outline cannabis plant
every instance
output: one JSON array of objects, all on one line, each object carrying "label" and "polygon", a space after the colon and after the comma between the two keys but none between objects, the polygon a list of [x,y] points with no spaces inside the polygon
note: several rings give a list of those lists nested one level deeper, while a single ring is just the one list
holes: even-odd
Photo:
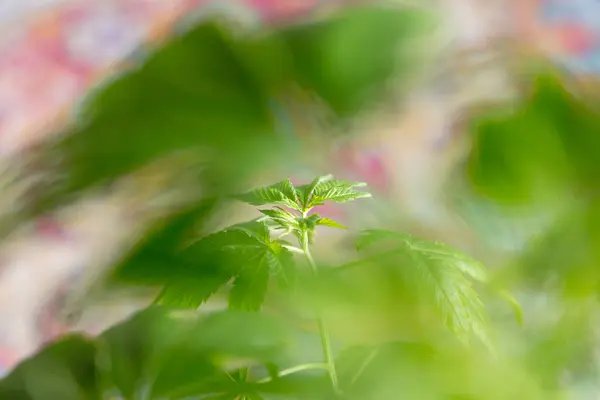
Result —
[{"label": "cannabis plant", "polygon": [[[247,192],[241,189],[264,171],[285,171],[307,152],[320,155],[319,149],[288,140],[288,119],[311,119],[306,98],[318,98],[331,110],[336,127],[355,116],[384,89],[396,70],[398,55],[416,28],[415,11],[365,7],[311,23],[246,35],[233,35],[216,22],[198,24],[149,58],[140,69],[126,75],[97,94],[67,133],[35,155],[55,173],[36,182],[36,189],[10,201],[21,206],[0,224],[1,232],[9,232],[25,219],[55,210],[81,195],[100,190],[158,165],[165,180],[187,189],[184,205],[159,221],[142,241],[115,265],[105,285],[156,287],[159,294],[146,309],[95,337],[73,334],[53,343],[19,365],[0,384],[0,399],[291,399],[561,399],[565,371],[582,371],[593,346],[591,330],[598,292],[598,218],[596,153],[600,150],[597,112],[568,95],[561,86],[543,81],[531,99],[523,103],[513,115],[494,116],[477,124],[474,145],[460,183],[478,200],[501,211],[511,210],[518,226],[523,212],[553,215],[552,230],[531,243],[519,243],[525,252],[509,262],[508,275],[497,281],[481,263],[451,246],[418,238],[406,232],[376,229],[348,230],[344,235],[355,243],[354,250],[339,244],[329,250],[345,260],[340,266],[312,255],[324,229],[345,229],[341,223],[317,212],[324,204],[354,202],[370,207],[365,185],[322,176],[298,186],[288,180]],[[544,292],[551,282],[554,292],[570,301],[564,310],[553,306],[551,314],[560,314],[549,329],[531,328],[532,312],[524,323],[518,304],[503,286],[523,286],[517,275],[525,275],[527,285]],[[256,207],[257,219],[214,230],[210,221],[229,211],[232,200]],[[496,247],[507,219],[493,220],[490,211],[478,213],[482,234]],[[514,321],[498,321],[498,299],[509,300],[526,331],[520,331]]]},{"label": "cannabis plant", "polygon": [[[358,256],[343,266],[324,267],[310,254],[320,228],[346,229],[341,223],[320,215],[314,209],[329,202],[342,203],[370,197],[361,183],[338,180],[327,174],[307,184],[294,186],[289,179],[239,195],[234,198],[257,207],[262,216],[201,237],[182,237],[168,264],[169,273],[158,298],[146,311],[90,340],[76,335],[58,342],[17,368],[0,386],[4,393],[31,393],[27,382],[45,377],[41,366],[52,368],[58,386],[44,389],[61,398],[98,398],[112,394],[128,399],[173,399],[196,398],[233,399],[290,398],[373,398],[396,398],[389,390],[415,395],[424,391],[420,385],[408,385],[401,389],[382,375],[382,381],[373,380],[372,374],[383,368],[400,368],[408,359],[388,358],[389,354],[399,352],[422,366],[434,366],[443,358],[462,348],[466,355],[477,337],[492,353],[493,345],[488,332],[489,322],[484,306],[472,284],[487,281],[486,271],[476,260],[446,245],[422,240],[401,232],[368,230],[359,233],[357,241]],[[337,318],[344,308],[374,314],[373,322],[385,323],[372,335],[356,335],[353,320]],[[202,312],[203,304],[221,290],[228,292],[228,311]],[[428,332],[429,340],[420,343],[398,340],[411,329],[415,332]],[[427,387],[428,392],[450,393],[453,389],[432,380]],[[131,266],[140,260],[132,256],[121,267],[121,277],[136,270]],[[317,336],[321,351],[314,354],[313,334]],[[397,320],[394,309],[403,322],[385,325],[386,320]],[[136,250],[137,255],[152,249],[152,245]],[[449,341],[445,331],[459,339]],[[172,226],[163,228],[163,239]],[[386,285],[372,277],[384,277]],[[398,302],[390,309],[386,303],[390,301]],[[435,379],[425,374],[418,379]]]}]

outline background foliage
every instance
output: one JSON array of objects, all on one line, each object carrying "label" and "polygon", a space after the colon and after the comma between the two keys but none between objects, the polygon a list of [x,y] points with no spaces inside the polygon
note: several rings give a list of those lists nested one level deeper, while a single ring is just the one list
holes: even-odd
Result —
[{"label": "background foliage", "polygon": [[[533,82],[533,90],[510,109],[485,115],[473,121],[473,149],[449,185],[454,195],[451,208],[465,217],[480,236],[481,262],[445,244],[423,240],[408,233],[364,226],[364,231],[346,233],[356,248],[333,248],[348,262],[333,266],[311,256],[310,248],[324,229],[345,227],[313,210],[324,203],[355,201],[373,205],[363,185],[323,176],[296,186],[284,174],[275,185],[249,191],[255,178],[267,171],[287,171],[308,149],[287,140],[273,108],[273,101],[306,111],[312,97],[320,98],[332,111],[332,131],[384,97],[391,77],[404,77],[415,65],[400,52],[418,32],[422,16],[412,11],[373,7],[352,9],[318,22],[240,35],[216,22],[201,23],[157,52],[141,68],[105,88],[90,103],[79,124],[38,156],[54,168],[54,180],[26,204],[23,219],[47,212],[99,187],[106,187],[159,161],[183,199],[113,268],[104,288],[136,285],[160,289],[159,297],[146,310],[93,338],[75,334],[46,347],[0,382],[0,398],[12,399],[289,399],[561,399],[571,397],[581,382],[597,381],[595,324],[599,289],[597,237],[598,225],[596,153],[600,150],[599,117],[594,106],[566,91],[562,77],[549,73]],[[216,230],[211,223],[241,200],[258,208],[257,219]],[[228,303],[217,312],[208,311],[206,301],[225,297]],[[508,229],[515,243],[508,247],[497,232]],[[546,306],[536,309],[531,297],[542,297]],[[1,227],[8,232],[19,221],[10,219]]]}]

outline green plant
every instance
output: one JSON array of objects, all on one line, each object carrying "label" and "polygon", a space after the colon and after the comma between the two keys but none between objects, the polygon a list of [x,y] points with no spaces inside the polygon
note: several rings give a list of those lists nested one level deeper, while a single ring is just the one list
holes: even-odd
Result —
[{"label": "green plant", "polygon": [[[233,197],[258,173],[289,168],[301,153],[319,153],[320,149],[282,140],[280,123],[287,112],[300,112],[300,119],[313,119],[307,99],[315,96],[334,113],[333,126],[355,116],[380,93],[393,72],[396,52],[415,31],[415,12],[368,7],[341,13],[321,21],[236,38],[216,22],[199,25],[152,56],[143,67],[119,80],[97,96],[83,115],[86,119],[41,153],[57,167],[58,184],[44,190],[0,226],[6,232],[27,217],[51,210],[79,195],[150,167],[150,176],[184,177],[173,185],[192,189],[191,202],[158,221],[149,234],[114,267],[104,289],[117,285],[140,285],[160,289],[160,294],[149,308],[92,339],[74,334],[46,347],[0,382],[0,399],[98,399],[112,396],[128,399],[313,399],[482,399],[562,399],[567,385],[563,381],[565,372],[594,374],[589,355],[595,346],[592,328],[599,294],[598,251],[597,153],[600,149],[597,110],[571,95],[558,79],[539,78],[532,96],[507,115],[487,115],[477,122],[473,148],[460,182],[472,201],[487,200],[475,214],[493,246],[500,246],[502,229],[513,220],[516,228],[505,235],[517,243],[511,259],[483,252],[485,265],[498,266],[500,274],[452,247],[396,231],[373,229],[346,233],[357,249],[339,243],[328,250],[348,262],[332,265],[313,254],[323,228],[344,229],[342,225],[314,211],[325,202],[344,202],[370,197],[361,185],[324,176],[297,187],[287,180]],[[229,211],[233,199],[256,207],[259,218],[214,232],[209,221]],[[547,308],[529,313],[526,324],[518,301],[503,288],[509,286],[547,294]],[[512,319],[503,320],[505,300],[513,307],[522,331]],[[283,116],[271,109],[273,98],[283,103]],[[536,318],[556,316],[547,325],[535,326]],[[531,231],[541,234],[534,240],[520,243]],[[383,215],[395,215],[390,206]],[[414,59],[401,64],[412,68]],[[212,311],[210,301],[221,310]]]},{"label": "green plant", "polygon": [[[109,330],[93,341],[71,338],[52,346],[18,368],[0,386],[0,391],[19,390],[31,368],[58,363],[68,384],[51,390],[62,398],[95,398],[114,390],[126,399],[177,399],[190,398],[245,399],[275,398],[278,391],[287,398],[357,398],[382,388],[381,384],[361,388],[364,393],[355,397],[353,386],[372,368],[395,368],[408,360],[386,359],[381,349],[403,353],[424,366],[447,351],[467,350],[473,336],[491,348],[486,311],[470,281],[487,282],[487,273],[477,261],[446,245],[424,241],[403,233],[375,230],[362,232],[357,242],[360,257],[340,267],[323,268],[312,257],[310,248],[319,227],[345,229],[340,223],[312,211],[327,202],[342,203],[371,196],[361,189],[365,184],[338,180],[329,175],[316,178],[309,184],[294,186],[288,179],[235,197],[257,207],[263,216],[190,241],[182,236],[180,240],[187,245],[174,254],[162,292],[151,307],[131,320]],[[438,341],[415,343],[364,337],[365,342],[340,352],[335,348],[345,341],[339,334],[350,327],[337,325],[335,338],[326,315],[328,305],[346,304],[351,309],[360,304],[374,314],[390,300],[397,302],[398,310],[406,307],[422,311],[432,307],[429,320],[408,315],[399,328],[417,324],[433,338],[440,338],[445,329],[465,343],[430,347]],[[316,323],[323,360],[313,359],[281,369],[281,364],[288,364],[299,356],[290,353],[290,340],[297,341],[302,332],[295,317],[298,305],[311,313]],[[222,288],[228,288],[228,310],[199,317],[195,310]],[[391,291],[382,297],[369,294],[370,289],[384,290],[370,278],[383,274]],[[345,298],[348,289],[358,297],[349,302]],[[177,318],[172,312],[177,309],[190,311]],[[307,269],[302,268],[295,256],[303,256]],[[277,296],[269,303],[266,299],[271,292]],[[296,245],[285,240],[289,235],[295,239]],[[320,370],[328,377],[329,384],[323,381]],[[71,355],[78,345],[84,350]],[[301,302],[285,302],[283,297]],[[396,334],[394,326],[387,334]],[[418,389],[410,387],[406,394]],[[308,294],[315,301],[306,301]]]}]

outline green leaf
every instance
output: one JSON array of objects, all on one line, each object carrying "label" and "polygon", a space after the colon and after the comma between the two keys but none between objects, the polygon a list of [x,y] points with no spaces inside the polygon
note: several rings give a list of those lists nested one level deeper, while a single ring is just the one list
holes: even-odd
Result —
[{"label": "green leaf", "polygon": [[125,258],[114,267],[109,278],[111,283],[134,285],[163,285],[172,278],[174,269],[181,267],[184,262],[179,256],[183,244],[195,238],[198,230],[202,228],[205,222],[213,213],[219,204],[216,199],[208,198],[199,201],[191,207],[179,211],[161,220],[151,230]]},{"label": "green leaf", "polygon": [[[205,172],[213,177],[226,178],[215,181],[233,184],[271,155],[281,154],[283,142],[275,135],[267,88],[261,86],[235,51],[238,46],[244,46],[245,38],[233,40],[219,24],[204,22],[181,37],[175,38],[153,54],[142,66],[101,90],[84,109],[83,120],[59,140],[47,156],[51,160],[61,160],[61,181],[53,186],[53,191],[42,195],[35,207],[41,211],[59,205],[75,193],[119,178],[158,159],[184,151],[190,153],[197,159],[206,154],[219,154],[208,159],[209,169]],[[269,151],[263,146],[268,142]],[[230,118],[233,112],[237,118]]]},{"label": "green leaf", "polygon": [[317,186],[323,183],[323,182],[333,180],[333,175],[324,175],[326,176],[321,176],[314,179],[311,183],[307,185],[297,186],[296,191],[298,192],[301,204],[304,209],[310,208],[309,207],[310,200]]},{"label": "green leaf", "polygon": [[126,321],[113,327],[101,334],[98,341],[100,346],[100,364],[110,381],[120,392],[124,398],[134,398],[144,383],[152,369],[152,361],[158,351],[164,350],[168,342],[173,338],[181,337],[185,330],[183,324],[176,324],[163,309],[155,308],[145,310],[135,315]]},{"label": "green leaf", "polygon": [[261,307],[270,277],[288,273],[294,269],[293,258],[290,252],[279,244],[271,240],[268,228],[264,221],[253,221],[247,223],[235,225],[224,230],[200,239],[182,252],[179,257],[185,261],[185,268],[174,270],[172,281],[166,285],[159,300],[160,304],[181,307],[197,308],[226,283],[234,279],[233,287],[230,293],[229,302],[231,308],[256,311]]},{"label": "green leaf", "polygon": [[[330,18],[313,23],[305,24],[287,29],[283,34],[294,57],[297,77],[300,83],[323,98],[340,117],[351,116],[376,99],[384,90],[389,78],[397,71],[399,51],[408,44],[418,31],[424,31],[423,17],[424,13],[409,8],[401,9],[377,5],[368,5],[346,9]],[[410,65],[404,62],[401,66]]]},{"label": "green leaf", "polygon": [[[107,359],[106,367],[113,380],[127,398],[133,398],[149,388],[153,398],[178,398],[204,396],[211,394],[241,393],[241,387],[227,375],[227,363],[232,360],[246,360],[247,364],[271,362],[274,357],[286,352],[289,333],[279,320],[261,314],[229,311],[219,312],[200,318],[195,314],[176,315],[159,308],[144,311],[126,322],[122,323],[101,335],[102,348]],[[243,332],[243,335],[231,335],[232,332]]]},{"label": "green leaf", "polygon": [[523,314],[523,310],[520,304],[516,298],[511,293],[506,290],[500,290],[496,293],[503,299],[508,302],[512,309],[514,313],[516,319],[519,326],[523,326],[524,317]]},{"label": "green leaf", "polygon": [[246,269],[236,276],[229,297],[229,308],[250,311],[259,311],[262,305],[268,286],[270,275],[270,270],[267,258],[272,257],[276,257],[270,252],[259,253],[260,259],[256,261],[256,264],[251,267],[246,267]]},{"label": "green leaf", "polygon": [[331,201],[339,203],[342,203],[362,198],[367,198],[371,197],[371,193],[357,191],[351,188],[339,187],[335,187],[326,191],[320,192],[315,194],[311,200],[311,205],[320,205],[327,201]]},{"label": "green leaf", "polygon": [[544,75],[535,78],[531,97],[514,106],[513,111],[504,115],[485,115],[473,122],[475,137],[466,172],[473,188],[479,193],[499,203],[514,205],[537,205],[569,198],[564,194],[576,192],[579,197],[582,193],[593,193],[597,192],[598,173],[599,169],[596,155],[600,149],[600,137],[596,134],[600,128],[600,115],[593,105],[572,94],[561,78],[551,75]]},{"label": "green leaf", "polygon": [[333,179],[331,175],[316,178],[311,184],[299,186],[296,189],[300,195],[302,204],[305,211],[315,206],[322,205],[326,201],[332,201],[340,203],[350,201],[355,199],[371,197],[371,194],[355,190],[355,188],[365,187],[367,183],[359,182],[353,182]]},{"label": "green leaf", "polygon": [[189,274],[185,277],[175,275],[167,285],[162,290],[155,302],[167,306],[181,308],[197,309],[202,304],[209,300],[218,290],[229,282],[234,277],[233,273],[215,271],[198,271],[197,276]]},{"label": "green leaf", "polygon": [[252,205],[259,206],[263,205],[276,204],[282,205],[293,209],[300,210],[296,190],[289,179],[267,187],[259,188],[237,197],[240,200]]},{"label": "green leaf", "polygon": [[338,222],[328,218],[321,218],[317,221],[317,225],[340,229],[347,229],[345,226],[339,223]]},{"label": "green leaf", "polygon": [[268,262],[277,261],[277,262],[270,263],[270,271],[275,276],[278,285],[281,290],[288,291],[292,290],[294,288],[297,278],[298,273],[292,252],[283,246],[290,245],[284,241],[280,239],[271,244],[272,251],[276,254],[276,258],[271,258],[267,259]]},{"label": "green leaf", "polygon": [[408,286],[414,290],[418,297],[427,304],[434,304],[448,329],[464,342],[469,342],[470,336],[477,336],[484,344],[489,345],[487,313],[477,293],[473,288],[469,278],[481,281],[487,280],[487,276],[483,267],[480,263],[468,256],[443,244],[421,240],[408,234],[381,230],[364,231],[357,243],[357,248],[361,250],[387,244],[387,246],[379,249],[379,253],[375,253],[375,259],[388,262],[395,266]]},{"label": "green leaf", "polygon": [[297,219],[294,215],[287,211],[281,208],[277,207],[276,209],[266,210],[258,210],[263,214],[269,217],[269,219],[285,230],[290,231],[294,230],[299,228],[299,224]]},{"label": "green leaf", "polygon": [[43,349],[32,358],[26,360],[20,364],[6,377],[0,381],[0,398],[7,399],[22,399],[35,400],[54,399],[77,400],[83,399],[98,400],[102,399],[102,386],[99,376],[99,371],[95,363],[97,351],[95,343],[78,335],[70,335]]},{"label": "green leaf", "polygon": [[251,262],[256,253],[268,248],[270,240],[268,229],[261,221],[235,225],[224,230],[200,239],[182,251],[177,256],[181,266],[171,271],[171,278],[166,284],[157,302],[164,305],[189,308],[196,308],[206,301],[225,284],[235,277],[245,264]]}]

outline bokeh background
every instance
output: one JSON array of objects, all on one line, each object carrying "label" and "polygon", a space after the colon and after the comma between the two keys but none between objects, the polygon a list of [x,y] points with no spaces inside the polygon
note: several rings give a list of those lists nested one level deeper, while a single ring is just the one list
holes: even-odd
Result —
[{"label": "bokeh background", "polygon": [[[566,71],[572,80],[593,92],[600,70],[600,3],[593,0],[433,0],[415,5],[431,14],[435,23],[422,34],[412,54],[415,61],[434,66],[414,78],[399,102],[379,107],[352,128],[353,136],[328,145],[329,156],[318,167],[350,179],[366,181],[384,205],[394,204],[405,211],[405,223],[417,232],[476,252],[479,234],[471,225],[444,212],[439,202],[442,184],[465,152],[466,121],[479,109],[509,103],[520,90],[520,83],[531,72],[524,60],[534,59]],[[293,0],[4,0],[0,4],[0,162],[8,181],[13,168],[80,117],[80,109],[90,95],[119,76],[140,66],[154,51],[195,21],[221,14],[243,25],[279,25],[305,18],[317,18],[334,9],[349,6],[343,1]],[[15,230],[2,243],[0,255],[0,370],[6,372],[45,343],[73,329],[96,333],[148,303],[148,296],[128,293],[92,302],[75,318],[69,318],[74,302],[78,302],[117,250],[160,208],[126,185],[85,199]],[[501,223],[495,230],[499,252],[519,241],[515,232]],[[291,118],[285,119],[288,133],[299,141],[319,140]],[[10,215],[22,205],[20,196],[2,195],[2,214]],[[310,179],[315,173],[303,164],[289,172],[297,179]],[[351,225],[351,216],[336,208],[325,211]],[[548,300],[532,296],[531,307],[547,307]],[[370,213],[361,213],[359,222],[377,218],[377,208]],[[268,182],[281,178],[276,172],[264,179]]]}]

